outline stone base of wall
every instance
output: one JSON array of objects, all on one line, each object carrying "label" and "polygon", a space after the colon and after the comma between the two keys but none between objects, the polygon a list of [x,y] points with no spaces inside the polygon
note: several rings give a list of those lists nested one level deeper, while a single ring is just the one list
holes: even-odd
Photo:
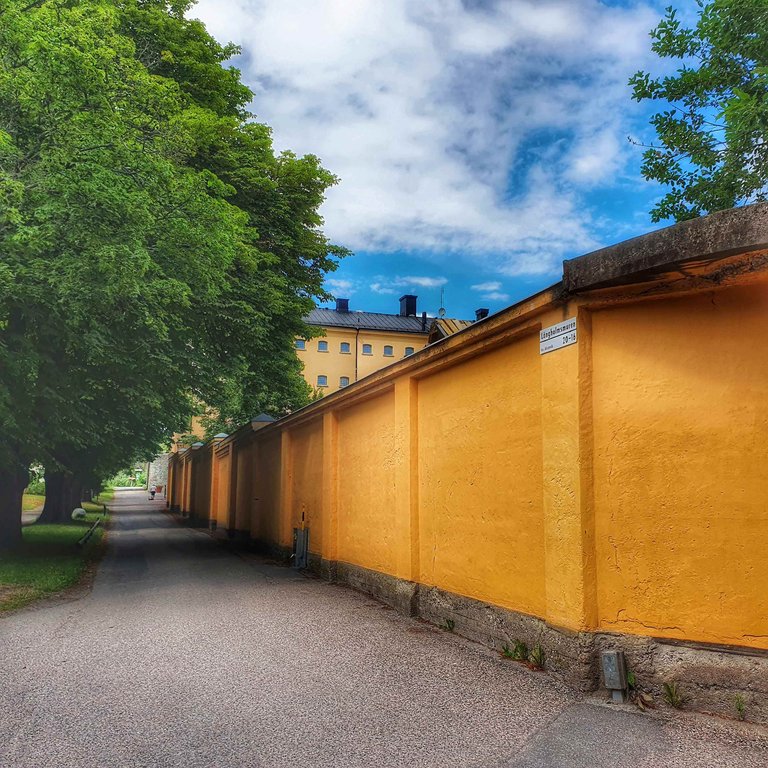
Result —
[{"label": "stone base of wall", "polygon": [[516,640],[522,641],[531,649],[538,645],[544,650],[546,667],[551,673],[581,691],[591,691],[597,687],[598,673],[595,659],[593,634],[579,633],[549,625],[540,618],[502,608],[436,588],[422,585],[417,590],[417,616],[438,625],[443,625],[448,620],[454,621],[454,632],[501,652],[503,645],[512,646]]},{"label": "stone base of wall", "polygon": [[743,701],[745,720],[768,725],[768,652],[754,649],[612,633],[595,633],[596,656],[601,650],[616,649],[624,651],[628,668],[634,672],[642,690],[652,693],[656,701],[663,702],[663,684],[676,681],[685,699],[683,708],[734,718],[739,715],[736,708],[737,696]]},{"label": "stone base of wall", "polygon": [[407,616],[417,616],[418,584],[357,566],[337,561],[335,565],[335,580],[370,595]]},{"label": "stone base of wall", "polygon": [[417,617],[438,625],[453,621],[453,632],[499,651],[505,643],[511,647],[516,639],[532,648],[539,643],[544,651],[546,670],[576,690],[587,693],[601,690],[600,651],[621,649],[625,654],[628,668],[634,672],[639,690],[652,694],[657,706],[664,707],[663,686],[665,682],[676,682],[685,699],[683,708],[735,718],[737,696],[743,699],[746,720],[768,725],[768,652],[613,633],[576,632],[548,624],[539,618],[505,609],[473,599],[350,564],[326,559],[311,554],[308,568],[326,580],[342,583],[367,594],[406,615]]}]

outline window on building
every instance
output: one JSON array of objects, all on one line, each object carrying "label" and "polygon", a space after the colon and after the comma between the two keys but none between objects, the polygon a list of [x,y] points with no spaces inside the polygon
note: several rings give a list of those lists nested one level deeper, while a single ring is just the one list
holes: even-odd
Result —
[{"label": "window on building", "polygon": [[350,354],[351,350],[349,342],[341,342],[340,345],[340,352],[343,354]]},{"label": "window on building", "polygon": [[414,348],[412,347],[405,347],[405,356],[408,356],[414,354]]},{"label": "window on building", "polygon": [[295,342],[295,348],[298,350],[305,350],[306,348],[306,343],[304,339],[296,339]]},{"label": "window on building", "polygon": [[362,347],[362,354],[367,355],[372,355],[372,345],[370,344],[363,344]]},{"label": "window on building", "polygon": [[349,386],[350,381],[349,377],[343,376],[341,377],[340,378],[340,387],[343,388]]},{"label": "window on building", "polygon": [[323,352],[328,352],[328,342],[326,341],[320,340],[322,341],[318,341],[318,351]]},{"label": "window on building", "polygon": [[327,380],[327,376],[325,375],[318,375],[317,378],[317,386],[320,387],[327,387],[328,385]]},{"label": "window on building", "polygon": [[395,356],[394,355],[394,353],[393,346],[389,345],[385,345],[384,348],[384,356],[389,357]]}]

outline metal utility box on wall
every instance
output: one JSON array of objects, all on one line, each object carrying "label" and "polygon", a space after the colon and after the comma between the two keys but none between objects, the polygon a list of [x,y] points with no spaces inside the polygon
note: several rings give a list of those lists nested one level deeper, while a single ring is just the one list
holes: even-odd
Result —
[{"label": "metal utility box on wall", "polygon": [[305,528],[304,529],[294,528],[293,546],[293,567],[298,568],[307,568],[308,548],[309,530]]},{"label": "metal utility box on wall", "polygon": [[627,679],[625,658],[622,651],[610,650],[612,651],[603,651],[601,655],[602,667],[605,687],[611,691],[612,698],[613,702],[622,703],[626,700]]}]

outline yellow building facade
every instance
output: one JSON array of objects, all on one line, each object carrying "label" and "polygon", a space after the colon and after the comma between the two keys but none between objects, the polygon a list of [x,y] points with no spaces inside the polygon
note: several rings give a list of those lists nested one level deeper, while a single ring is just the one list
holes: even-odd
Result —
[{"label": "yellow building facade", "polygon": [[661,699],[664,682],[677,681],[692,707],[731,716],[736,695],[744,701],[748,719],[768,724],[768,397],[768,203],[689,221],[565,263],[562,282],[374,372],[348,391],[338,391],[276,422],[246,425],[225,439],[192,449],[171,458],[171,506],[288,557],[308,539],[307,564],[324,576],[362,589],[400,610],[440,625],[450,618],[457,633],[499,649],[518,640],[544,648],[547,670],[585,691],[598,687],[601,650],[623,649],[640,687]]},{"label": "yellow building facade", "polygon": [[416,310],[417,296],[407,295],[400,298],[400,313],[393,314],[350,311],[347,299],[338,299],[335,309],[316,309],[305,318],[307,324],[324,329],[325,335],[319,338],[295,340],[296,352],[303,365],[303,373],[306,380],[316,391],[326,394],[342,389],[375,372],[424,348],[428,340],[431,320],[423,313],[420,317]]}]

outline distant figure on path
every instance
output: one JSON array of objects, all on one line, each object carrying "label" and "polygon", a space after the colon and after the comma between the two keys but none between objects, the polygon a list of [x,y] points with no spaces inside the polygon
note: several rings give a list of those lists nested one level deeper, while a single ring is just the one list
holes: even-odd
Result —
[{"label": "distant figure on path", "polygon": [[157,486],[153,485],[149,487],[149,496],[150,500],[154,500],[156,492],[156,487]]}]

